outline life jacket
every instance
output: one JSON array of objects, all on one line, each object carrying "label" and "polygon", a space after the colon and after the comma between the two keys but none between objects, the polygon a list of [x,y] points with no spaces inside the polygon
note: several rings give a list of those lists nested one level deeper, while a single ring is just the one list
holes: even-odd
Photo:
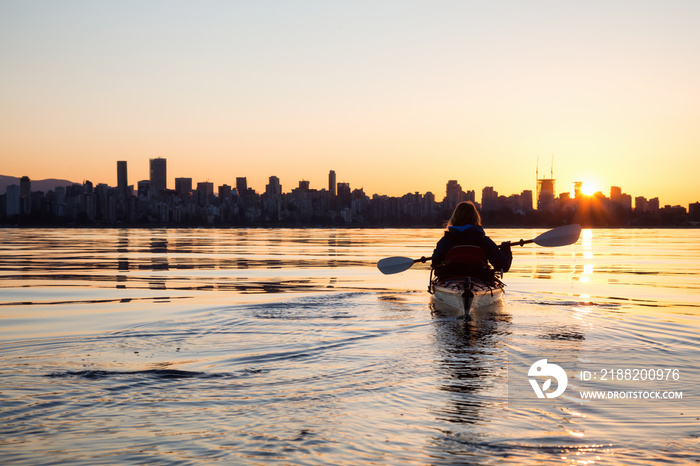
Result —
[{"label": "life jacket", "polygon": [[434,271],[435,275],[440,279],[463,278],[467,276],[492,281],[495,277],[495,272],[488,264],[486,252],[481,247],[473,245],[460,245],[452,247],[448,252],[445,261],[437,266]]}]

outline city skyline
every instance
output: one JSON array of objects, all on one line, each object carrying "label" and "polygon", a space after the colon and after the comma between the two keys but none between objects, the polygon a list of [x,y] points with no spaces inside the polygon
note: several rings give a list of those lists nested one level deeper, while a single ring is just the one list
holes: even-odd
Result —
[{"label": "city skyline", "polygon": [[[586,196],[602,195],[607,198],[615,198],[614,193],[628,195],[631,199],[642,198],[658,199],[661,206],[687,206],[700,201],[700,199],[689,199],[683,204],[672,204],[652,193],[627,193],[623,186],[611,185],[606,189],[592,182],[578,180],[563,184],[571,189],[557,187],[557,179],[551,166],[549,176],[537,168],[535,172],[534,188],[526,187],[514,192],[500,191],[497,186],[480,186],[460,182],[459,178],[446,180],[442,191],[425,191],[409,190],[397,196],[379,192],[365,192],[363,185],[353,186],[341,177],[338,182],[336,170],[327,170],[325,185],[312,184],[308,178],[303,177],[293,182],[286,182],[276,175],[269,175],[266,184],[260,188],[250,184],[247,177],[238,175],[230,176],[222,183],[212,183],[210,179],[198,180],[190,176],[176,176],[167,177],[167,158],[163,157],[148,158],[148,166],[140,172],[150,175],[148,177],[136,176],[136,182],[129,174],[129,163],[123,160],[117,161],[113,177],[115,182],[108,182],[104,180],[92,180],[82,176],[83,183],[87,181],[94,185],[103,184],[116,188],[124,195],[127,186],[137,193],[139,183],[156,179],[155,191],[169,190],[178,191],[178,181],[189,179],[188,190],[192,190],[199,183],[210,183],[215,194],[223,185],[235,189],[240,188],[241,179],[246,189],[251,189],[257,194],[267,193],[270,182],[276,183],[276,193],[286,194],[303,185],[307,189],[326,190],[335,195],[337,183],[347,184],[354,189],[361,189],[370,197],[374,195],[396,197],[418,193],[422,195],[431,194],[439,198],[442,192],[449,198],[450,183],[459,183],[460,188],[466,191],[474,191],[474,200],[483,205],[484,190],[502,196],[520,195],[525,191],[531,191],[534,210],[538,210],[539,181],[545,182],[546,189],[553,190],[553,198],[558,199],[563,195],[575,198],[582,194]],[[82,184],[71,180],[65,180],[77,184]],[[35,179],[25,174],[30,180]],[[139,173],[138,168],[132,171]],[[59,177],[48,177],[53,180]],[[288,190],[283,190],[286,185]],[[631,207],[636,207],[632,202]]]},{"label": "city skyline", "polygon": [[323,186],[330,166],[349,184],[395,197],[411,191],[440,192],[446,179],[459,178],[464,185],[492,186],[501,193],[535,188],[533,170],[539,156],[541,170],[548,170],[553,153],[556,178],[596,185],[604,192],[617,184],[630,193],[653,193],[672,205],[683,205],[700,199],[700,187],[695,179],[700,169],[700,95],[696,83],[700,81],[700,3],[677,0],[560,4],[546,1],[485,3],[481,2],[323,2],[193,2],[150,0],[139,2],[41,2],[6,0],[0,8],[0,60],[4,73],[0,96],[0,152],[4,174],[37,178],[81,176],[114,184],[113,160],[126,160],[134,168],[143,158],[167,157],[170,172],[222,185],[229,174],[247,177],[249,185],[261,192],[272,173],[288,186],[305,177],[313,186]]},{"label": "city skyline", "polygon": [[[82,183],[69,182],[78,186],[86,184],[93,186],[103,185],[117,190],[119,196],[138,195],[144,189],[157,193],[168,191],[178,193],[189,192],[194,193],[202,186],[206,186],[207,194],[222,198],[222,188],[224,195],[229,196],[233,193],[241,197],[247,192],[257,195],[266,194],[280,195],[292,194],[297,189],[328,192],[331,197],[335,197],[341,185],[347,188],[349,194],[353,189],[361,191],[368,197],[380,196],[397,198],[401,196],[390,196],[385,193],[373,193],[365,192],[363,186],[353,187],[346,181],[337,182],[337,174],[335,170],[328,170],[327,185],[318,188],[305,178],[298,180],[296,185],[282,183],[277,175],[268,175],[268,182],[263,189],[256,189],[249,184],[246,176],[236,176],[233,184],[223,183],[218,185],[208,180],[200,181],[188,176],[174,176],[172,185],[168,184],[167,170],[167,157],[148,158],[148,177],[129,183],[129,163],[122,160],[116,161],[115,177],[117,182],[112,184],[97,180],[97,183],[84,177]],[[690,201],[685,204],[667,204],[657,196],[647,198],[648,194],[625,193],[623,187],[612,185],[609,189],[609,196],[595,184],[589,182],[577,181],[572,182],[570,190],[563,189],[557,190],[557,182],[552,166],[548,175],[540,175],[539,166],[536,170],[536,186],[534,190],[525,188],[518,192],[508,193],[500,192],[492,186],[479,187],[467,185],[464,189],[457,178],[446,181],[443,200],[455,205],[461,199],[473,200],[483,207],[487,202],[496,202],[500,198],[512,198],[516,196],[530,196],[525,208],[536,210],[549,210],[552,202],[573,199],[598,197],[614,201],[630,209],[638,209],[640,201],[645,207],[650,199],[659,207],[683,207],[698,204],[698,200]],[[420,192],[415,190],[406,192],[402,196],[412,195],[430,196],[440,200],[440,192]],[[24,174],[21,178],[31,182],[32,178]],[[283,186],[293,186],[286,191]],[[22,185],[16,182],[18,188]]]},{"label": "city skyline", "polygon": [[[536,226],[578,223],[587,226],[697,226],[700,222],[700,201],[684,207],[667,205],[662,208],[659,198],[634,197],[622,191],[621,187],[611,187],[610,198],[581,182],[574,183],[574,192],[562,192],[556,196],[556,181],[550,171],[550,177],[538,178],[536,191],[528,190],[506,196],[490,186],[482,187],[480,204],[477,200],[475,189],[463,189],[458,180],[449,180],[445,186],[445,195],[443,199],[431,192],[406,194],[398,198],[376,193],[370,197],[360,188],[352,189],[349,183],[338,182],[335,170],[329,170],[327,188],[314,189],[307,180],[300,180],[297,187],[284,192],[278,176],[270,175],[264,192],[259,193],[248,186],[246,177],[236,177],[235,186],[224,184],[215,189],[212,182],[195,182],[189,177],[175,177],[175,190],[167,188],[167,158],[149,158],[149,178],[129,185],[127,161],[116,161],[117,187],[85,180],[82,184],[53,179],[53,186],[46,180],[40,180],[41,189],[33,189],[31,179],[26,175],[7,186],[5,194],[0,194],[0,224],[26,226],[98,225],[225,226],[353,226],[357,227],[418,226],[439,226],[460,201],[474,201],[481,211],[482,219],[489,225]],[[7,183],[9,177],[1,176],[0,183]]]}]

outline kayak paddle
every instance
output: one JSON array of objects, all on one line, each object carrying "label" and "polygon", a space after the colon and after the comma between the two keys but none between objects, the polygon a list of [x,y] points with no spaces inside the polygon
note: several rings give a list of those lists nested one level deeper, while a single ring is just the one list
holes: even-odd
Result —
[{"label": "kayak paddle", "polygon": [[409,269],[414,264],[418,262],[425,262],[431,258],[422,257],[419,259],[413,259],[406,257],[395,256],[385,258],[378,261],[377,266],[383,274],[393,274],[402,272]]},{"label": "kayak paddle", "polygon": [[[527,240],[521,240],[513,242],[506,242],[507,244],[524,246],[526,244],[533,243],[545,247],[558,247],[573,244],[579,239],[581,228],[579,224],[572,224],[555,228],[540,235],[533,239]],[[395,256],[385,258],[378,261],[377,266],[383,274],[394,274],[402,272],[411,268],[414,264],[419,262],[424,263],[432,258],[421,257],[420,259],[413,259],[406,257]]]},{"label": "kayak paddle", "polygon": [[510,244],[523,246],[525,244],[534,243],[540,246],[547,247],[554,247],[570,245],[576,242],[579,238],[581,230],[581,226],[577,224],[571,224],[555,228],[544,233],[534,239],[526,240],[521,240],[514,242],[506,242]]}]

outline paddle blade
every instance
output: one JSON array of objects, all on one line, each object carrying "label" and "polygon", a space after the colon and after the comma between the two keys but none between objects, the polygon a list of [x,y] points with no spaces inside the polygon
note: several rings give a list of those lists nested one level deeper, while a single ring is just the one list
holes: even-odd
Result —
[{"label": "paddle blade", "polygon": [[396,256],[382,259],[378,261],[377,266],[383,274],[393,274],[402,272],[409,269],[413,265],[415,261],[413,259],[406,257],[400,257]]},{"label": "paddle blade", "polygon": [[553,247],[569,245],[575,243],[579,238],[581,230],[581,226],[577,224],[572,224],[555,228],[544,233],[534,239],[534,242],[540,246]]}]

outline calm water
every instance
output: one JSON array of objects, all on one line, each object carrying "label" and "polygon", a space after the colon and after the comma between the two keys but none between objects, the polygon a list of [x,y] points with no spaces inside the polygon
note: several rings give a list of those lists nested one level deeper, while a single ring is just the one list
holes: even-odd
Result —
[{"label": "calm water", "polygon": [[[382,276],[375,267],[377,259],[394,255],[417,257],[431,254],[440,230],[56,230],[1,230],[0,279],[0,463],[7,464],[197,464],[217,462],[233,464],[697,464],[700,457],[700,230],[586,230],[576,245],[560,248],[517,247],[503,303],[481,311],[468,321],[434,306],[427,292],[428,270],[423,264],[399,275]],[[637,382],[596,380],[597,388],[682,392],[682,399],[583,399],[581,369],[659,369],[667,376]],[[543,357],[559,362],[569,373],[569,386],[563,396],[539,401],[526,379],[513,373]],[[490,230],[496,241],[532,238],[544,230]]]}]

